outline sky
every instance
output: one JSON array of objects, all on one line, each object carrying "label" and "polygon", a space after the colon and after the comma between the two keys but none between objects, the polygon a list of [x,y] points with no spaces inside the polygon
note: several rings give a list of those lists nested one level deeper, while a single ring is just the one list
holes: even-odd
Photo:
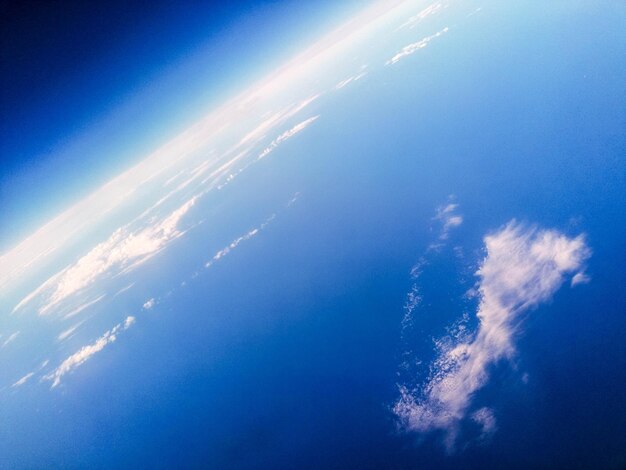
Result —
[{"label": "sky", "polygon": [[[605,8],[553,3],[538,11],[532,0],[514,7],[494,1],[479,7],[460,2],[457,9],[414,2],[379,17],[394,1],[385,0],[360,16],[355,14],[365,3],[355,2],[236,2],[219,8],[203,2],[192,11],[157,2],[151,12],[119,5],[32,10],[15,5],[3,50],[16,75],[4,71],[3,113],[15,117],[2,122],[4,167],[0,171],[0,305],[8,311],[1,317],[0,456],[15,462],[57,462],[89,467],[97,462],[186,466],[215,457],[215,467],[273,468],[287,454],[286,468],[368,468],[481,468],[555,463],[622,462],[624,355],[623,334],[624,182],[623,43],[615,25],[624,18]],[[26,239],[31,231],[60,212],[53,221]]]},{"label": "sky", "polygon": [[0,124],[0,208],[4,221],[0,233],[0,252],[5,251],[76,200],[139,160],[211,109],[282,64],[324,33],[336,27],[371,2],[364,0],[301,2],[290,0],[237,0],[229,2],[190,2],[182,9],[177,2],[158,0],[147,5],[140,2],[49,2],[44,3],[14,2],[3,3],[0,28],[0,111],[3,117]]}]

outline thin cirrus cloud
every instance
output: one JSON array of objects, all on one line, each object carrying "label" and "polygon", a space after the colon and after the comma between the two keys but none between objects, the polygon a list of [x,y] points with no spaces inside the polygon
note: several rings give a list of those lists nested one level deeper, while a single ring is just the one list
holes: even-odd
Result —
[{"label": "thin cirrus cloud", "polygon": [[391,65],[395,64],[404,58],[428,46],[428,45],[432,40],[441,36],[449,31],[449,27],[446,27],[441,30],[414,43],[412,43],[404,47],[396,54],[390,59],[386,63],[386,65]]},{"label": "thin cirrus cloud", "polygon": [[319,115],[306,119],[280,135],[275,139],[259,154],[258,159],[261,159],[265,157],[278,147],[282,143],[305,129],[319,118]]},{"label": "thin cirrus cloud", "polygon": [[337,90],[341,89],[354,82],[358,81],[367,75],[369,73],[365,70],[367,67],[367,65],[365,65],[361,67],[361,71],[358,73],[340,81],[340,82],[335,85],[334,89]]},{"label": "thin cirrus cloud", "polygon": [[522,314],[549,300],[568,278],[582,272],[586,261],[591,253],[582,235],[571,238],[555,230],[542,230],[522,225],[513,221],[497,232],[485,237],[486,256],[476,274],[479,279],[477,289],[479,304],[476,316],[478,320],[477,330],[472,334],[465,328],[457,329],[455,334],[437,341],[437,357],[431,364],[430,375],[423,385],[413,388],[400,385],[400,396],[393,409],[404,429],[417,432],[444,431],[446,447],[452,451],[457,438],[461,421],[469,417],[482,428],[483,434],[495,432],[496,423],[493,411],[487,408],[471,413],[472,396],[489,382],[489,367],[501,360],[510,358],[516,353],[515,338],[519,332]]},{"label": "thin cirrus cloud", "polygon": [[19,387],[25,384],[34,374],[34,372],[29,372],[14,383],[10,386],[13,388]]},{"label": "thin cirrus cloud", "polygon": [[233,250],[239,246],[239,244],[252,238],[259,234],[263,230],[275,219],[276,215],[277,214],[273,214],[265,220],[259,227],[252,229],[243,235],[240,236],[233,240],[230,244],[219,250],[215,254],[210,260],[205,263],[205,268],[208,268],[228,254]]},{"label": "thin cirrus cloud", "polygon": [[128,316],[123,323],[119,323],[112,329],[107,331],[93,343],[82,347],[81,349],[67,358],[52,372],[43,378],[52,382],[51,388],[55,388],[60,385],[61,381],[64,376],[83,364],[95,354],[103,350],[108,345],[116,341],[118,335],[132,326],[135,321],[134,316]]},{"label": "thin cirrus cloud", "polygon": [[404,23],[396,29],[398,30],[406,28],[414,28],[417,24],[425,19],[430,16],[437,13],[447,6],[439,2],[435,2],[422,10],[417,14],[411,17]]},{"label": "thin cirrus cloud", "polygon": [[435,217],[435,219],[442,222],[442,227],[439,239],[443,241],[448,239],[451,230],[459,226],[463,223],[463,217],[458,213],[459,204],[454,203],[450,203],[445,206],[439,208]]}]

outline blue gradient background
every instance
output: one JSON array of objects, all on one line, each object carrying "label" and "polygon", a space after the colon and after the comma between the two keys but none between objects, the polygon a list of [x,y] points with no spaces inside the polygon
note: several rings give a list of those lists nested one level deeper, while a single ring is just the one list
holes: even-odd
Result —
[{"label": "blue gradient background", "polygon": [[[72,386],[56,394],[41,386],[7,398],[0,423],[0,466],[39,466],[155,468],[620,468],[626,461],[626,342],[626,190],[626,36],[626,10],[620,2],[553,2],[538,11],[536,2],[490,2],[478,25],[464,25],[418,55],[419,66],[404,62],[312,107],[324,117],[285,149],[285,156],[241,176],[239,193],[229,187],[201,210],[220,215],[220,224],[199,228],[156,260],[137,278],[138,288],[166,290],[199,263],[191,248],[200,244],[217,249],[267,215],[297,191],[304,197],[257,238],[164,302],[112,348],[72,377]],[[3,120],[2,214],[11,222],[2,232],[1,244],[10,244],[65,204],[103,182],[198,117],[208,107],[273,68],[364,2],[314,2],[238,2],[227,8],[202,3],[193,13],[166,6],[134,25],[111,47],[94,38],[101,57],[58,66],[57,85],[42,86],[29,100],[26,88],[5,100],[3,109],[17,108],[21,95],[28,103],[13,120]],[[461,202],[465,222],[450,242],[464,247],[470,266],[444,250],[439,266],[420,281],[429,299],[418,319],[423,338],[415,338],[416,355],[433,354],[427,340],[472,305],[461,298],[473,282],[484,234],[512,218],[586,234],[593,253],[588,266],[593,282],[576,289],[565,288],[527,317],[515,368],[496,366],[489,384],[474,397],[498,409],[498,431],[490,442],[446,455],[437,439],[398,432],[389,409],[395,400],[402,306],[411,283],[408,273],[433,238],[425,223],[450,193]],[[519,378],[528,370],[528,384]]]}]

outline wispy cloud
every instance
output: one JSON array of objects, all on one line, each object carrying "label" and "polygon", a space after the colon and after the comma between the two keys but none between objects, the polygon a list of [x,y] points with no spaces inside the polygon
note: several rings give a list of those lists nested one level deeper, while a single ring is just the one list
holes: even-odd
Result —
[{"label": "wispy cloud", "polygon": [[442,222],[442,226],[439,239],[443,241],[448,239],[451,230],[460,226],[463,222],[463,218],[459,211],[459,204],[454,203],[450,203],[445,206],[438,208],[435,219]]},{"label": "wispy cloud", "polygon": [[435,2],[422,10],[418,13],[410,18],[404,23],[396,29],[396,31],[402,29],[407,28],[413,28],[420,22],[427,18],[427,17],[437,13],[446,7],[440,2]]},{"label": "wispy cloud", "polygon": [[481,439],[485,439],[489,437],[496,432],[497,428],[497,424],[495,416],[493,410],[487,407],[483,407],[471,414],[471,419],[480,426],[481,430]]},{"label": "wispy cloud", "polygon": [[[430,375],[425,383],[415,388],[400,385],[400,398],[394,406],[394,411],[406,429],[419,432],[438,430],[445,432],[447,448],[453,449],[459,430],[459,423],[469,414],[473,394],[489,381],[489,366],[503,359],[510,358],[515,354],[515,338],[520,328],[522,314],[549,300],[569,276],[582,271],[584,263],[591,254],[583,236],[571,238],[555,230],[542,230],[522,225],[513,221],[497,232],[485,237],[486,256],[476,274],[479,278],[477,289],[479,304],[477,313],[478,327],[473,333],[464,328],[455,328],[454,333],[437,341],[437,356],[431,365]],[[490,410],[477,410],[471,417],[487,433],[495,430],[495,418]]]},{"label": "wispy cloud", "polygon": [[143,309],[145,310],[149,310],[155,306],[156,302],[154,298],[149,298],[143,305]]},{"label": "wispy cloud", "polygon": [[3,342],[1,347],[0,348],[1,349],[6,347],[11,343],[19,336],[20,332],[18,331],[17,331],[13,333]]},{"label": "wispy cloud", "polygon": [[34,374],[34,372],[29,372],[14,383],[13,383],[11,387],[14,388],[21,386],[27,382]]},{"label": "wispy cloud", "polygon": [[[132,232],[125,228],[118,229],[105,241],[97,245],[74,264],[69,266],[55,275],[30,294],[17,305],[13,311],[20,309],[27,303],[39,296],[45,298],[39,309],[39,314],[45,314],[58,304],[107,275],[128,271],[151,258],[165,247],[169,243],[184,234],[177,226],[182,218],[196,202],[197,196],[187,201],[166,217],[145,228]],[[65,316],[73,316],[102,298],[100,297],[77,308]]]},{"label": "wispy cloud", "polygon": [[306,128],[320,117],[318,115],[301,122],[282,134],[272,141],[268,147],[267,147],[259,154],[258,159],[262,159],[270,153],[275,149],[283,142],[288,139],[292,137]]},{"label": "wispy cloud", "polygon": [[571,282],[571,286],[573,287],[580,284],[586,284],[590,282],[591,281],[591,277],[587,275],[587,274],[583,272],[580,272],[575,274],[572,278]]},{"label": "wispy cloud", "polygon": [[43,378],[52,382],[51,388],[57,387],[61,382],[62,377],[83,364],[95,354],[103,350],[108,345],[115,342],[119,333],[128,329],[135,321],[134,317],[130,316],[122,323],[120,323],[110,330],[106,332],[93,343],[83,347],[77,352],[67,358],[51,373]]},{"label": "wispy cloud", "polygon": [[63,316],[67,319],[77,315],[92,306],[99,302],[106,297],[106,293],[96,298],[80,305],[74,308]]},{"label": "wispy cloud", "polygon": [[63,341],[71,337],[80,326],[83,322],[82,321],[78,323],[60,333],[57,337],[58,342],[59,341]]},{"label": "wispy cloud", "polygon": [[341,81],[335,85],[334,89],[337,90],[343,88],[351,83],[355,82],[361,79],[367,75],[369,73],[364,69],[368,66],[363,66],[360,72]]},{"label": "wispy cloud", "polygon": [[213,257],[209,261],[205,263],[205,267],[208,268],[214,264],[214,263],[230,253],[234,249],[241,243],[250,239],[255,236],[263,230],[275,219],[276,215],[272,214],[269,218],[264,221],[259,227],[251,229],[250,231],[240,236],[233,240],[230,244],[223,248],[217,251]]},{"label": "wispy cloud", "polygon": [[446,27],[436,33],[426,37],[414,43],[412,43],[404,47],[399,52],[386,62],[386,65],[391,65],[395,64],[404,58],[416,52],[421,49],[425,48],[432,40],[439,37],[450,30]]}]

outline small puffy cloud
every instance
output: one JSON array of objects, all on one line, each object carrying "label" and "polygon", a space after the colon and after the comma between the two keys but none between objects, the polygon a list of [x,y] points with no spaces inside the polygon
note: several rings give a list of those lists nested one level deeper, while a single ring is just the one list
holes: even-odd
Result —
[{"label": "small puffy cloud", "polygon": [[155,306],[156,302],[154,298],[149,298],[143,305],[143,309],[145,310],[149,310]]},{"label": "small puffy cloud", "polygon": [[487,407],[483,407],[471,414],[471,419],[480,426],[481,430],[481,439],[487,438],[493,434],[497,429],[497,424],[495,416],[492,410]]},{"label": "small puffy cloud", "polygon": [[[497,232],[485,237],[486,256],[476,274],[479,279],[477,289],[479,304],[476,314],[478,326],[476,331],[458,330],[453,334],[437,341],[437,356],[431,365],[431,371],[427,381],[417,388],[400,387],[400,397],[393,409],[405,429],[418,432],[443,431],[446,437],[445,444],[451,451],[456,440],[460,422],[469,415],[473,395],[488,382],[490,366],[515,354],[515,340],[520,329],[522,314],[549,300],[571,274],[579,272],[591,253],[583,236],[571,238],[555,230],[542,230],[528,228],[513,221]],[[495,429],[495,421],[490,411],[482,409],[472,414],[471,418],[482,427],[484,434]],[[441,213],[452,213],[454,208],[446,207]]]},{"label": "small puffy cloud", "polygon": [[62,377],[83,364],[95,354],[103,350],[108,345],[115,342],[119,333],[129,328],[135,321],[135,317],[129,316],[124,322],[117,325],[112,329],[107,331],[93,343],[82,347],[81,349],[67,358],[52,372],[43,378],[52,382],[51,388],[57,387],[61,382]]},{"label": "small puffy cloud", "polygon": [[571,281],[571,286],[573,287],[580,284],[585,284],[590,283],[591,279],[588,275],[583,272],[577,272],[573,277]]},{"label": "small puffy cloud", "polygon": [[440,36],[449,31],[448,27],[443,28],[443,29],[436,33],[426,37],[414,43],[412,43],[404,47],[399,52],[386,62],[386,65],[391,65],[395,64],[404,58],[416,52],[421,49],[425,48],[432,40]]}]

